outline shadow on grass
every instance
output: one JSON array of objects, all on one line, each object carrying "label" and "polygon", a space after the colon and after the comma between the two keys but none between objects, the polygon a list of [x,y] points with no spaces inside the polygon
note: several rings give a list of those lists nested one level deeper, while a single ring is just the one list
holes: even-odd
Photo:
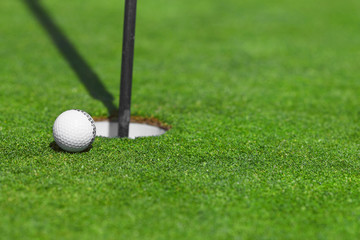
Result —
[{"label": "shadow on grass", "polygon": [[80,153],[88,152],[92,149],[92,145],[91,145],[86,149],[80,152],[69,152],[65,151],[58,146],[55,141],[52,141],[49,145],[49,147],[55,151],[56,152],[60,152],[73,154]]},{"label": "shadow on grass", "polygon": [[57,47],[59,51],[67,61],[70,66],[76,74],[87,90],[92,97],[102,102],[107,109],[110,116],[116,111],[116,107],[113,103],[114,98],[106,89],[95,72],[91,68],[87,62],[82,57],[76,49],[71,42],[56,24],[51,17],[47,12],[42,6],[40,0],[22,0],[31,11],[38,21],[46,31],[56,47]]}]

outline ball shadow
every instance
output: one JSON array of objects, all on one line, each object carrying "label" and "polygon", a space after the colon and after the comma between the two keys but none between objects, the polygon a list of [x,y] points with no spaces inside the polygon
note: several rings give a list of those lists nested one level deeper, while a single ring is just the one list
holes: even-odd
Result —
[{"label": "ball shadow", "polygon": [[58,146],[55,141],[52,141],[49,145],[49,146],[53,151],[58,152],[67,153],[74,154],[88,152],[92,149],[93,146],[91,145],[86,149],[80,152],[71,152],[65,151]]}]

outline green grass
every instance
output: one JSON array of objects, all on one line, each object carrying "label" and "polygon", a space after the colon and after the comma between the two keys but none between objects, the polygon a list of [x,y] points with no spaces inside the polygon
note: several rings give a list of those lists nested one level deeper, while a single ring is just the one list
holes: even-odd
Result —
[{"label": "green grass", "polygon": [[[53,140],[52,125],[57,115],[68,109],[79,108],[95,116],[105,116],[109,113],[103,102],[92,96],[32,12],[22,0],[0,1],[0,67],[0,239],[356,239],[360,234],[360,62],[359,1],[351,0],[337,1],[285,0],[168,1],[164,0],[138,1],[138,8],[132,108],[132,114],[148,117],[153,116],[174,127],[165,135],[153,138],[139,138],[135,140],[97,138],[89,152],[74,154],[53,151],[49,146]],[[119,83],[122,35],[123,1],[74,0],[70,1],[41,0],[40,4],[113,97],[112,103],[117,106]]]}]

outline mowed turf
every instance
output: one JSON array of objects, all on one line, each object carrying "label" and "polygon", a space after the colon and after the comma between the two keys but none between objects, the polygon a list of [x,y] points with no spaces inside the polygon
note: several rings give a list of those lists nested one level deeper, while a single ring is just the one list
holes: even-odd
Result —
[{"label": "mowed turf", "polygon": [[65,110],[76,108],[86,111],[93,116],[107,116],[118,106],[122,35],[123,1],[101,1],[9,0],[0,2],[0,80],[0,239],[353,239],[360,236],[360,61],[359,1],[347,0],[343,1],[239,0],[214,1],[204,0],[167,1],[163,0],[139,1],[137,23],[132,108],[132,115],[157,118],[173,127],[164,136],[136,140],[96,138],[90,151],[76,154],[54,151],[50,146],[53,141],[52,125],[56,117]]}]

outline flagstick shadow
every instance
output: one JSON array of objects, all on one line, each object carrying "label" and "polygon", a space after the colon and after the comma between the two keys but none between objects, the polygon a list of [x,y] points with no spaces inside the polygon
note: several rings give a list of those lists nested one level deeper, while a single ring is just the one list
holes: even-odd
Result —
[{"label": "flagstick shadow", "polygon": [[117,109],[113,103],[114,98],[107,90],[95,72],[91,68],[85,60],[79,53],[71,42],[65,35],[52,19],[45,9],[43,8],[38,0],[23,0],[24,2],[31,11],[38,21],[46,31],[54,44],[62,55],[67,61],[69,65],[77,75],[79,79],[86,88],[88,92],[93,98],[98,100],[102,102],[107,109],[109,115],[113,115]]}]

